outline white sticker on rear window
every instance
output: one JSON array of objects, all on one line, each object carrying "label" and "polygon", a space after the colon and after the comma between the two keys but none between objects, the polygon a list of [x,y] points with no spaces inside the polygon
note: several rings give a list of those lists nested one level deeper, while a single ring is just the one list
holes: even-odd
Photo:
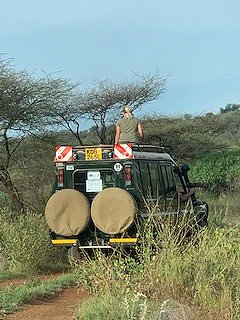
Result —
[{"label": "white sticker on rear window", "polygon": [[98,171],[88,171],[87,174],[87,179],[90,180],[100,180],[100,172]]},{"label": "white sticker on rear window", "polygon": [[102,180],[100,179],[94,179],[92,180],[86,180],[86,192],[98,192],[102,191],[103,187],[102,189]]}]

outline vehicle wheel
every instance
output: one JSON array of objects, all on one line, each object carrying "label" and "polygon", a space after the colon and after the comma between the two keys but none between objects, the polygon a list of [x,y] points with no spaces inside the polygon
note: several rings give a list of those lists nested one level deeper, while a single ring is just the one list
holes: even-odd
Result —
[{"label": "vehicle wheel", "polygon": [[197,223],[198,227],[202,228],[203,227],[207,227],[208,225],[208,218],[207,214],[201,214],[203,215],[199,215],[197,219]]},{"label": "vehicle wheel", "polygon": [[198,228],[207,227],[208,225],[208,210],[209,212],[208,204],[205,202],[204,201],[201,205],[193,207],[196,214],[196,223]]},{"label": "vehicle wheel", "polygon": [[71,261],[75,261],[80,259],[80,253],[77,246],[74,246],[70,247],[67,251],[68,260],[71,262]]}]

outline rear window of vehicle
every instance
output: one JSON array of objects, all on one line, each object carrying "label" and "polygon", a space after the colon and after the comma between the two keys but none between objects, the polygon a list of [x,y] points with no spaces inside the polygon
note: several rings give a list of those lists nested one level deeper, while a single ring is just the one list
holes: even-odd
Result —
[{"label": "rear window of vehicle", "polygon": [[84,194],[89,198],[93,198],[96,194],[106,188],[113,187],[115,187],[115,175],[113,170],[112,170],[101,169],[96,171],[92,170],[76,170],[74,173],[73,177],[74,189],[78,190]]}]

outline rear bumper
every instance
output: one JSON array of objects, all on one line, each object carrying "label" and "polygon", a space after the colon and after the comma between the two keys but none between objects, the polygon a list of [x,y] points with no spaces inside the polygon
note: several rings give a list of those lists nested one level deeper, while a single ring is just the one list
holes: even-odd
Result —
[{"label": "rear bumper", "polygon": [[137,238],[111,238],[107,241],[103,241],[105,240],[100,241],[98,241],[102,243],[93,243],[93,241],[88,241],[87,243],[81,244],[79,240],[80,239],[52,239],[51,242],[53,246],[68,247],[76,246],[80,249],[112,249],[118,246],[133,246],[137,244]]}]

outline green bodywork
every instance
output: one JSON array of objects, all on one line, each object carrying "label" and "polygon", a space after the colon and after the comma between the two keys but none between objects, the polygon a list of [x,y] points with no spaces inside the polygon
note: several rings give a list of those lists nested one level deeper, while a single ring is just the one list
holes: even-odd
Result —
[{"label": "green bodywork", "polygon": [[[134,159],[130,160],[116,160],[110,159],[108,160],[78,161],[61,163],[56,163],[55,169],[55,173],[54,193],[58,190],[69,188],[78,190],[86,195],[89,200],[91,201],[97,193],[95,192],[86,192],[85,183],[87,179],[87,172],[100,172],[103,183],[103,189],[110,187],[118,187],[126,190],[133,196],[138,205],[139,210],[143,213],[147,213],[147,207],[158,204],[159,208],[164,211],[168,209],[171,202],[172,208],[177,208],[178,200],[172,167],[172,163],[168,161]],[[62,187],[58,188],[57,177],[57,170],[62,167],[64,174],[64,182]],[[127,166],[131,168],[132,178],[131,184],[127,185],[124,177],[125,169]],[[116,163],[122,165],[122,171],[117,171],[113,168]]]},{"label": "green bodywork", "polygon": [[[176,216],[181,208],[179,193],[186,193],[188,189],[186,181],[181,171],[170,155],[162,150],[155,152],[150,151],[136,152],[132,159],[114,159],[113,148],[111,151],[103,152],[101,160],[86,160],[86,151],[79,151],[72,161],[62,162],[55,162],[55,177],[53,189],[53,193],[63,189],[74,189],[79,191],[85,195],[91,203],[97,193],[106,188],[112,187],[116,187],[124,189],[132,195],[137,205],[137,223],[143,221],[148,217],[153,208],[156,215],[170,215]],[[95,228],[94,224],[90,224],[87,230],[78,235],[78,239],[81,245],[92,241],[93,237],[107,241],[111,236],[103,233]],[[136,222],[124,234],[125,237],[136,237],[137,231]],[[201,203],[200,208],[207,217],[207,208],[205,204]],[[58,176],[59,170],[62,172],[63,184],[59,186],[59,180]],[[96,176],[97,184],[91,181],[90,176]],[[191,207],[193,208],[195,199],[192,203]],[[199,206],[196,201],[195,207]],[[191,208],[189,212],[194,213]]]}]

